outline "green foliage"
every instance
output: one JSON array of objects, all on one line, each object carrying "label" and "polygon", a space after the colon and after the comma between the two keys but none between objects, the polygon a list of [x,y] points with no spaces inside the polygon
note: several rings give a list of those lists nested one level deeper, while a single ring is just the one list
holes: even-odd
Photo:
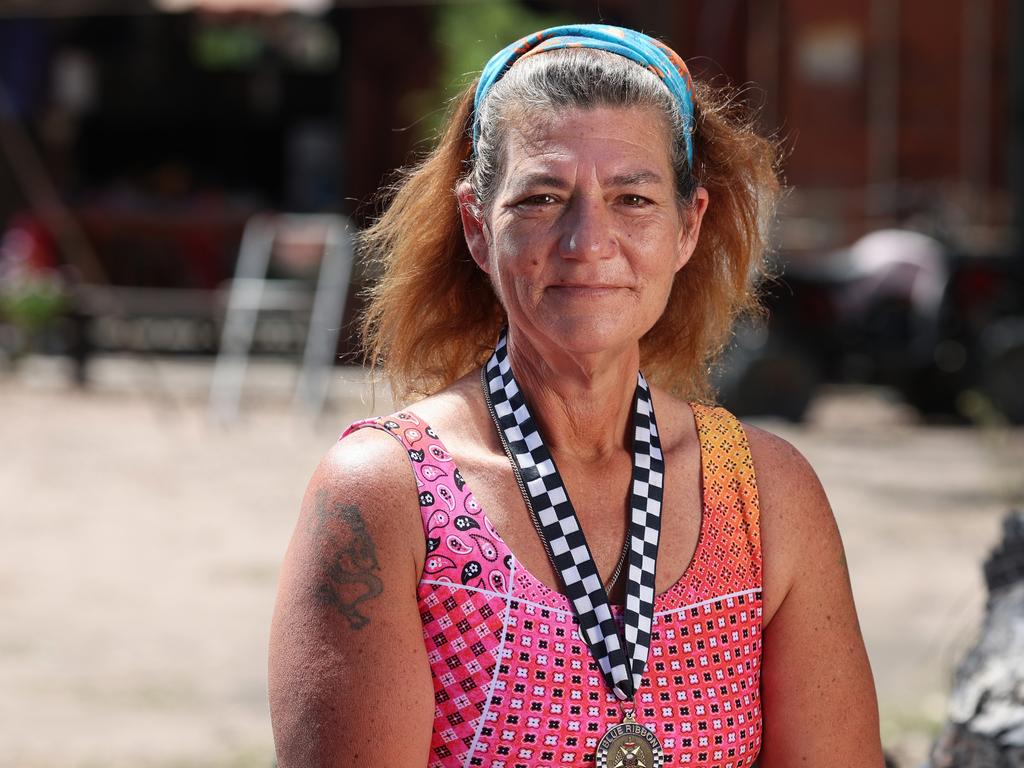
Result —
[{"label": "green foliage", "polygon": [[425,116],[418,125],[417,134],[424,139],[433,138],[443,124],[446,103],[472,81],[495,52],[522,36],[547,27],[574,22],[566,13],[540,13],[524,7],[518,2],[503,0],[482,0],[478,2],[446,4],[437,7],[432,31],[434,43],[440,54],[441,63],[438,80],[433,89],[415,95],[414,104],[419,107],[418,113]]},{"label": "green foliage", "polygon": [[438,9],[435,25],[435,41],[442,55],[443,64],[440,79],[440,89],[450,97],[472,80],[492,55],[513,41],[532,32],[555,25],[571,23],[572,19],[563,13],[539,13],[526,8],[519,3],[495,0],[491,2],[445,5]]},{"label": "green foliage", "polygon": [[62,280],[55,274],[22,274],[13,279],[0,280],[0,318],[5,318],[15,325],[29,332],[37,331],[51,322],[64,311],[67,305],[67,299]]}]

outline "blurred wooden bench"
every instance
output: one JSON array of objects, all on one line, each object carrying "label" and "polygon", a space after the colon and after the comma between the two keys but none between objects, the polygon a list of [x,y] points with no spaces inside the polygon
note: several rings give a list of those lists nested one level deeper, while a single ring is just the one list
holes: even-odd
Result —
[{"label": "blurred wooden bench", "polygon": [[[75,362],[75,379],[85,384],[89,357],[96,351],[106,349],[145,354],[180,353],[217,354],[210,399],[210,418],[220,422],[231,421],[237,414],[249,356],[263,353],[303,355],[295,395],[296,407],[318,415],[325,400],[347,297],[353,257],[351,230],[347,219],[335,215],[261,214],[251,217],[243,233],[235,275],[215,289],[165,288],[79,284],[73,291],[67,347]],[[268,272],[286,273],[290,270],[299,277],[269,277]],[[272,258],[279,249],[285,251],[285,258]]]}]

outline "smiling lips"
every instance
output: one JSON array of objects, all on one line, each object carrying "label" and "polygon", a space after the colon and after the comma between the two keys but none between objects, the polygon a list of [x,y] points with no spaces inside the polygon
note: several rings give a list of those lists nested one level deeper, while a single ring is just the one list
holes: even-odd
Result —
[{"label": "smiling lips", "polygon": [[548,291],[554,291],[560,294],[572,297],[598,297],[622,290],[626,287],[625,286],[602,284],[556,284],[548,287]]}]

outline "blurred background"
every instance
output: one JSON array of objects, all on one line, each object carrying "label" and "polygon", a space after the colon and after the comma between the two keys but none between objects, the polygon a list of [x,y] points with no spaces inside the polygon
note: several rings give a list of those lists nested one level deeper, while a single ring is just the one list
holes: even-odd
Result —
[{"label": "blurred background", "polygon": [[980,634],[987,596],[981,564],[1000,538],[1000,520],[1024,495],[1024,11],[1009,0],[687,0],[636,3],[625,0],[410,0],[0,0],[0,621],[0,766],[272,766],[273,750],[266,696],[266,642],[279,566],[309,473],[348,421],[392,408],[387,388],[359,366],[355,330],[363,289],[374,275],[352,252],[351,236],[381,210],[374,193],[402,166],[427,152],[450,99],[499,47],[527,32],[557,23],[606,21],[658,34],[683,55],[696,77],[732,87],[782,145],[788,193],[774,231],[774,277],[765,287],[768,321],[741,324],[715,375],[725,405],[795,443],[822,475],[846,543],[854,590],[878,688],[885,746],[900,766],[922,766],[947,718],[955,667]]}]

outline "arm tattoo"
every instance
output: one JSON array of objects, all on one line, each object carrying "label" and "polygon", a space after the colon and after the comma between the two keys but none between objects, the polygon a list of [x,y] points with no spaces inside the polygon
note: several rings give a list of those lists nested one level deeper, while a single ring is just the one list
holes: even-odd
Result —
[{"label": "arm tattoo", "polygon": [[[333,550],[320,583],[316,589],[316,598],[323,605],[333,606],[347,621],[351,629],[360,629],[369,623],[369,618],[359,611],[359,604],[382,594],[384,584],[375,573],[379,571],[375,547],[358,507],[329,500],[327,492],[320,492],[315,503],[315,534],[326,537],[327,548]],[[340,523],[343,528],[328,532],[326,525],[331,522]]]}]

